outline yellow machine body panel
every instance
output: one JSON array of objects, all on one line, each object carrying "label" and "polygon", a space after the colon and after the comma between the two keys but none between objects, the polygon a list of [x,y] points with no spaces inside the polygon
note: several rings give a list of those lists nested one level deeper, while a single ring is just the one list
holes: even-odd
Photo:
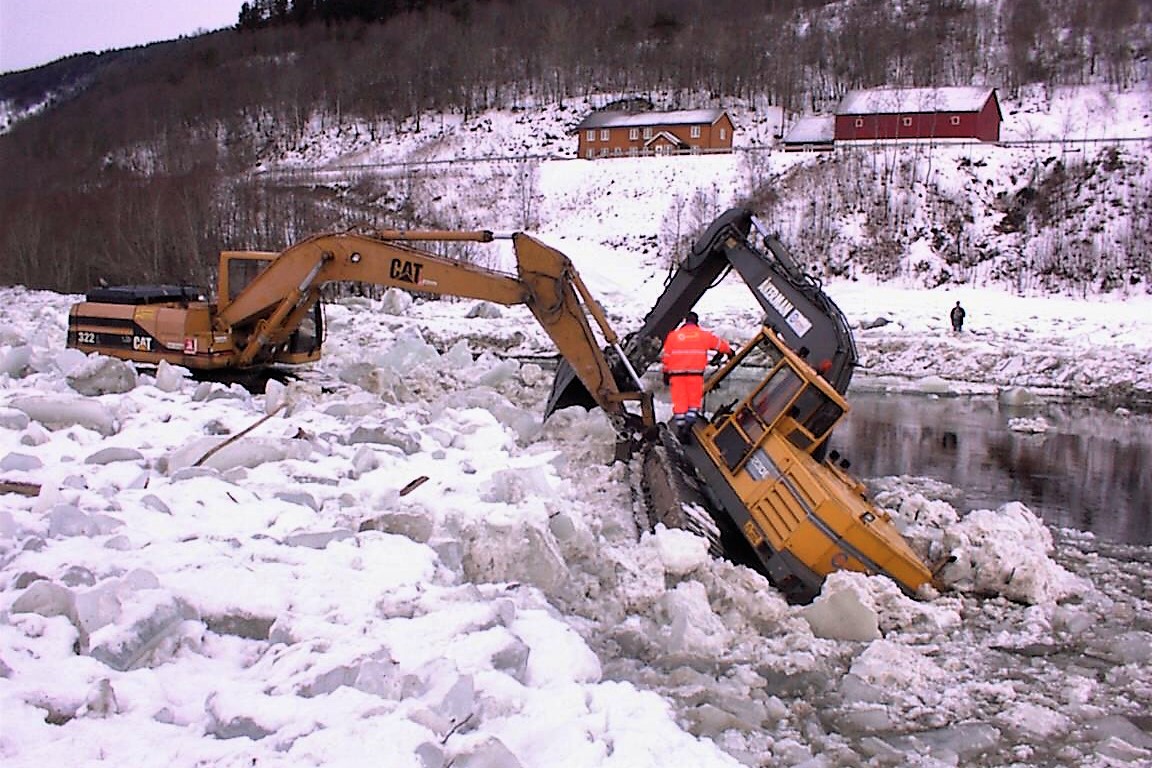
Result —
[{"label": "yellow machine body panel", "polygon": [[235,353],[230,338],[213,332],[212,326],[214,307],[204,302],[170,302],[135,305],[87,301],[74,305],[70,310],[68,345],[86,352],[95,352],[139,363],[154,365],[162,361],[199,369],[208,369],[226,366]]}]

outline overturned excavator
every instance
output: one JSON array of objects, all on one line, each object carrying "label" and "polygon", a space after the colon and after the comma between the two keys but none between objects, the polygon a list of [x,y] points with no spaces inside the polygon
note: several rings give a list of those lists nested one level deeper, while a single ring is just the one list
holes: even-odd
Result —
[{"label": "overturned excavator", "polygon": [[[500,237],[491,232],[401,231],[327,234],[309,238],[280,252],[223,251],[214,299],[196,287],[156,285],[95,288],[70,310],[67,345],[147,365],[169,362],[202,373],[232,373],[318,360],[324,336],[321,290],[331,282],[356,282],[397,288],[422,295],[464,297],[527,307],[554,343],[562,359],[545,414],[573,404],[604,409],[617,432],[617,458],[634,461],[647,524],[685,527],[709,538],[715,552],[744,562],[766,574],[792,601],[811,600],[828,574],[840,568],[888,575],[911,595],[932,581],[932,574],[834,453],[824,456],[828,435],[848,409],[844,397],[856,358],[849,327],[814,279],[804,275],[779,242],[766,236],[761,250],[750,239],[753,228],[764,234],[749,210],[734,209],[721,216],[704,233],[640,328],[621,343],[567,256],[522,232]],[[684,444],[656,421],[651,393],[644,389],[643,374],[658,357],[663,338],[707,290],[731,268],[740,274],[765,312],[765,322],[706,383],[706,421],[697,423]],[[456,244],[486,243],[511,239],[517,263],[515,275],[483,268],[429,250]]]},{"label": "overturned excavator", "polygon": [[[640,453],[641,503],[646,523],[689,528],[709,538],[714,550],[761,571],[793,602],[807,602],[818,593],[828,573],[844,569],[887,575],[913,596],[933,581],[933,574],[899,532],[887,514],[870,501],[862,482],[848,473],[848,462],[826,447],[832,431],[849,410],[844,398],[858,357],[847,321],[813,276],[804,273],[780,241],[769,234],[748,209],[734,207],[711,224],[672,277],[641,328],[626,338],[616,367],[618,381],[625,382],[624,371],[643,373],[658,359],[664,337],[725,273],[736,271],[764,312],[764,321],[733,357],[705,381],[705,420],[697,423],[684,443],[662,425],[646,450]],[[560,365],[546,412],[572,405],[595,406],[568,364]],[[762,238],[763,248],[753,244],[754,234]]]}]

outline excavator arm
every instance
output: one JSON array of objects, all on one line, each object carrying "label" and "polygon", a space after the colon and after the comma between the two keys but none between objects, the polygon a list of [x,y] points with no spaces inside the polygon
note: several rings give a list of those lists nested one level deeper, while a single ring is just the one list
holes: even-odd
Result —
[{"label": "excavator arm", "polygon": [[[238,341],[237,367],[259,364],[263,355],[285,341],[320,298],[320,289],[329,282],[357,282],[396,288],[417,293],[485,300],[504,305],[526,305],[549,336],[570,370],[594,403],[604,409],[622,434],[644,429],[653,422],[650,400],[644,392],[634,371],[630,387],[622,390],[588,318],[594,319],[618,367],[624,355],[602,309],[591,296],[567,256],[522,232],[510,235],[516,256],[517,274],[513,275],[454,260],[414,246],[419,241],[469,241],[487,243],[499,238],[490,232],[412,232],[392,231],[366,235],[348,233],[319,235],[292,246],[273,259],[262,273],[215,314],[215,331],[230,335]],[[628,401],[640,403],[639,415],[626,408]]]},{"label": "excavator arm", "polygon": [[[858,355],[844,314],[827,296],[816,278],[802,271],[780,240],[770,236],[749,209],[736,207],[719,216],[697,240],[690,253],[666,285],[662,295],[645,318],[643,326],[628,338],[623,346],[633,368],[642,373],[658,360],[664,338],[729,270],[735,269],[765,313],[763,324],[775,330],[786,344],[823,375],[841,395],[847,391]],[[562,365],[556,376],[546,412],[577,404],[589,408],[598,404],[583,389],[575,372]],[[762,236],[764,248],[757,248],[751,240],[753,228]],[[619,385],[627,387],[627,380],[617,371]]]}]

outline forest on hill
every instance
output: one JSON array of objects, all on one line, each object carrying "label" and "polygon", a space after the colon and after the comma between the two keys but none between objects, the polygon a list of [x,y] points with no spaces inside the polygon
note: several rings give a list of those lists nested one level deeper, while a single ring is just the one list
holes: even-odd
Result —
[{"label": "forest on hill", "polygon": [[[598,95],[656,96],[664,108],[757,104],[778,106],[792,114],[829,109],[849,88],[989,83],[1010,96],[1032,83],[1054,86],[1093,83],[1120,90],[1151,81],[1152,7],[1141,0],[1016,0],[918,0],[896,4],[875,0],[737,2],[733,0],[611,2],[604,0],[461,0],[389,2],[362,0],[256,0],[244,7],[234,29],[102,56],[87,55],[0,77],[0,101],[15,115],[0,140],[6,174],[0,177],[1,283],[79,292],[101,278],[114,282],[183,281],[207,283],[217,250],[248,245],[254,231],[275,247],[303,227],[339,225],[317,196],[283,194],[248,172],[275,153],[307,143],[313,130],[355,131],[380,140],[400,127],[417,131],[443,113],[472,118],[489,110],[557,105]],[[411,220],[412,205],[380,209],[378,226],[437,226],[440,222]]]}]

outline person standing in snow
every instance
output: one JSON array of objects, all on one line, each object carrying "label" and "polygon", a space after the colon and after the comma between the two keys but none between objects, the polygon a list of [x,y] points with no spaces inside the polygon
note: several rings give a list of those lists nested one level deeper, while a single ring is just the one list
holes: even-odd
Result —
[{"label": "person standing in snow", "polygon": [[951,310],[950,315],[953,331],[957,333],[961,332],[966,315],[966,312],[958,300],[955,305]]},{"label": "person standing in snow", "polygon": [[682,325],[668,334],[663,344],[662,361],[664,381],[669,385],[673,411],[673,425],[681,440],[686,438],[699,414],[702,405],[704,373],[710,351],[716,351],[731,357],[734,353],[730,344],[722,338],[700,327],[698,315],[694,312],[688,312]]}]

